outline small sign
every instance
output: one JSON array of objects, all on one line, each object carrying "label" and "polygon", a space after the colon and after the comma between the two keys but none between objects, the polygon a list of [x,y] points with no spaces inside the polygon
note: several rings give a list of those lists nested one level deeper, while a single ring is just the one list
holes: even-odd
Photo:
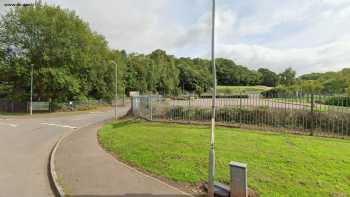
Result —
[{"label": "small sign", "polygon": [[50,102],[33,102],[32,105],[32,110],[35,111],[50,111]]},{"label": "small sign", "polygon": [[131,97],[139,96],[140,95],[138,91],[130,91],[129,94],[130,98]]}]

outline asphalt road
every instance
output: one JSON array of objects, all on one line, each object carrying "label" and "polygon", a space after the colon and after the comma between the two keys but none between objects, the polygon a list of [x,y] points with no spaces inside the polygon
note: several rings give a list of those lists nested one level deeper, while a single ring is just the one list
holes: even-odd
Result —
[{"label": "asphalt road", "polygon": [[86,112],[78,114],[76,113],[41,115],[30,117],[24,117],[14,116],[10,117],[0,116],[0,197],[41,197],[54,196],[49,183],[48,174],[48,161],[50,152],[57,141],[60,137],[79,128],[91,125],[112,118],[114,114],[113,110],[106,111]]}]

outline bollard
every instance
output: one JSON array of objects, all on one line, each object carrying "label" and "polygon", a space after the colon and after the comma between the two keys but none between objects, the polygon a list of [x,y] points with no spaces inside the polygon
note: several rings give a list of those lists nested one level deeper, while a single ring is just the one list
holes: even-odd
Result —
[{"label": "bollard", "polygon": [[240,163],[236,162],[232,162],[229,164],[230,168],[231,181],[230,186],[230,197],[248,197],[247,182],[247,164]]}]

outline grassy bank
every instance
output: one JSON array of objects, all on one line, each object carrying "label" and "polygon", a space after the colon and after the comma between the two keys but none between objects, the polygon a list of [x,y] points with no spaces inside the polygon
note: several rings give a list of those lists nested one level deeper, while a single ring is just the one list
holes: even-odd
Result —
[{"label": "grassy bank", "polygon": [[264,91],[271,89],[270,87],[264,86],[218,86],[217,93],[218,91],[218,94],[230,95],[235,94],[244,94],[253,93],[258,94]]},{"label": "grassy bank", "polygon": [[[217,130],[216,143],[217,170],[216,175],[218,180],[227,183],[229,178],[228,164],[231,160],[248,163],[248,171],[249,187],[254,189],[263,196],[350,196],[350,141],[333,139],[260,132],[228,128],[220,128]],[[144,169],[154,174],[166,177],[174,181],[190,183],[200,183],[206,180],[209,143],[209,128],[201,126],[197,126],[139,122],[131,121],[127,122],[120,122],[106,125],[100,132],[100,142],[107,150],[117,154],[119,158]]]}]

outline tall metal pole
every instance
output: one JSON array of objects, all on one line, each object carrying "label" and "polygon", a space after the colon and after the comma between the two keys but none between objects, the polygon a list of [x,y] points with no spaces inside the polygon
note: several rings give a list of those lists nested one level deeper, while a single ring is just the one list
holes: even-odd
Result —
[{"label": "tall metal pole", "polygon": [[118,92],[118,82],[117,84],[118,80],[118,76],[117,63],[115,63],[115,120],[116,120],[118,119],[117,108]]},{"label": "tall metal pole", "polygon": [[214,197],[214,187],[215,167],[215,151],[214,147],[215,137],[215,125],[216,105],[216,99],[217,83],[216,74],[215,53],[215,4],[215,0],[212,0],[212,44],[211,59],[212,65],[213,79],[213,83],[212,104],[212,110],[211,131],[210,147],[209,156],[209,160],[208,181],[208,196],[210,197]]},{"label": "tall metal pole", "polygon": [[35,65],[31,64],[31,76],[30,85],[31,83],[30,88],[30,108],[29,106],[30,110],[29,108],[30,112],[30,115],[32,115],[33,103],[33,75],[34,69],[33,71],[34,66]]}]

